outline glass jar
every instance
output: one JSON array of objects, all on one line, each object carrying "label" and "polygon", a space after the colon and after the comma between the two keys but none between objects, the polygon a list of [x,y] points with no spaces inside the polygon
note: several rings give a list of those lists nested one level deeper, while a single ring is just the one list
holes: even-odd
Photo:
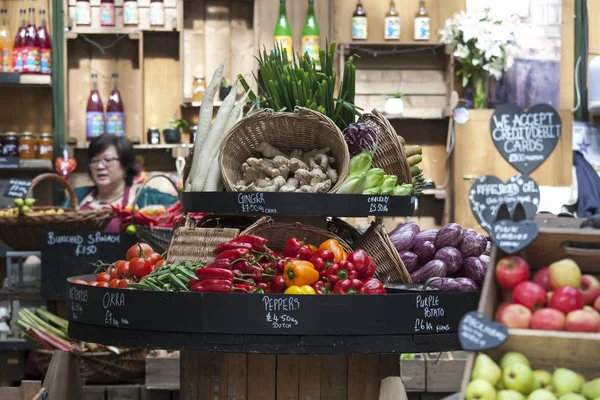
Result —
[{"label": "glass jar", "polygon": [[38,159],[49,160],[53,160],[53,137],[51,133],[42,133],[39,138],[37,142],[38,146]]},{"label": "glass jar", "polygon": [[205,92],[206,88],[206,84],[205,77],[203,76],[194,76],[192,87],[193,92],[192,97],[192,102],[202,102]]},{"label": "glass jar", "polygon": [[35,149],[36,142],[33,133],[29,132],[24,132],[19,135],[18,144],[18,154],[21,160],[28,160],[35,159],[36,156]]},{"label": "glass jar", "polygon": [[154,126],[152,126],[148,129],[147,134],[147,143],[152,145],[156,145],[160,144],[160,133],[159,129]]},{"label": "glass jar", "polygon": [[14,156],[18,156],[19,154],[18,145],[19,147],[19,140],[18,135],[14,132],[7,132],[3,138],[2,155],[7,157]]}]

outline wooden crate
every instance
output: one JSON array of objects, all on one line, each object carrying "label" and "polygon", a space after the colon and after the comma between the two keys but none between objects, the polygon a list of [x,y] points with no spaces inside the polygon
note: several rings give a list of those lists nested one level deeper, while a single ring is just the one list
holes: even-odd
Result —
[{"label": "wooden crate", "polygon": [[[582,374],[587,378],[597,378],[600,374],[600,365],[596,357],[590,357],[591,354],[597,354],[600,347],[600,333],[578,333],[562,331],[547,331],[523,329],[509,329],[509,338],[504,345],[487,353],[497,361],[506,351],[520,351],[529,358],[533,367],[551,370],[557,367],[571,368]],[[542,227],[536,241],[520,254],[528,261],[532,272],[563,258],[571,258],[578,264],[583,273],[600,275],[600,266],[597,261],[600,253],[600,236],[596,231],[584,229]],[[478,310],[492,318],[502,295],[495,284],[494,273],[487,273],[483,286]],[[469,381],[476,353],[471,353],[467,360],[462,382],[462,395]],[[503,255],[494,248],[489,266],[494,269],[497,262]],[[584,249],[585,244],[598,250]]]},{"label": "wooden crate", "polygon": [[179,353],[171,355],[163,354],[167,352],[159,350],[157,356],[147,356],[146,361],[146,379],[145,384],[147,389],[152,390],[179,390],[180,386],[180,360]]},{"label": "wooden crate", "polygon": [[459,391],[464,369],[466,363],[467,353],[458,351],[456,352],[432,353],[425,354],[426,364],[426,388],[427,392],[438,392],[453,393]]},{"label": "wooden crate", "polygon": [[[455,124],[455,145],[451,176],[453,184],[454,196],[453,221],[460,224],[464,228],[471,228],[480,232],[484,232],[472,213],[469,201],[469,193],[472,183],[470,176],[478,177],[484,175],[493,175],[505,181],[519,172],[508,163],[497,150],[492,140],[490,132],[490,123],[494,110],[469,110],[469,121],[464,124]],[[570,110],[558,110],[562,123],[562,132],[555,149],[545,161],[531,175],[538,185],[553,186],[570,186],[572,175],[572,129],[573,115]]]},{"label": "wooden crate", "polygon": [[400,359],[400,372],[405,388],[408,392],[423,392],[426,388],[426,365],[425,356],[422,354],[414,354],[415,359]]}]

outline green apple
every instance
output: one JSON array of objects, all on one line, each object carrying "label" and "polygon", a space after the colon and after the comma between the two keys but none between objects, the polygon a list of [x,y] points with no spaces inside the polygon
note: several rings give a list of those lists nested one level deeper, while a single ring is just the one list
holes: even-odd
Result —
[{"label": "green apple", "polygon": [[545,389],[538,389],[534,391],[527,397],[527,400],[557,400],[556,396],[551,392]]},{"label": "green apple", "polygon": [[540,383],[543,388],[545,388],[551,385],[552,380],[552,376],[548,371],[542,370],[535,370],[533,371],[534,377]]},{"label": "green apple", "polygon": [[600,398],[600,378],[598,378],[584,384],[582,388],[582,394],[586,397],[591,400],[592,399]]},{"label": "green apple", "polygon": [[583,396],[579,394],[571,393],[567,394],[566,394],[560,397],[559,400],[585,400],[587,399]]},{"label": "green apple", "polygon": [[475,379],[468,384],[466,388],[465,395],[466,400],[496,400],[496,392],[493,386],[487,380],[481,379]]},{"label": "green apple", "polygon": [[517,362],[507,367],[503,371],[503,382],[506,389],[515,390],[525,395],[527,395],[531,393],[533,389],[534,379],[533,373],[530,367],[522,363]]},{"label": "green apple", "polygon": [[573,371],[569,369],[563,368],[559,368],[554,371],[552,379],[552,384],[555,390],[555,392],[559,397],[565,394],[572,393],[579,393],[585,381],[582,376]]},{"label": "green apple", "polygon": [[521,353],[517,352],[506,352],[502,357],[500,361],[500,366],[503,370],[507,367],[516,363],[522,363],[530,367],[530,363],[526,356]]},{"label": "green apple", "polygon": [[525,400],[525,396],[522,394],[514,390],[501,390],[497,392],[497,400]]},{"label": "green apple", "polygon": [[500,379],[496,386],[496,389],[499,390],[503,390],[505,389],[502,379]]},{"label": "green apple", "polygon": [[500,368],[490,357],[485,354],[481,353],[477,355],[473,368],[471,379],[474,380],[479,379],[483,379],[489,382],[495,387],[500,380],[502,375],[502,372]]}]

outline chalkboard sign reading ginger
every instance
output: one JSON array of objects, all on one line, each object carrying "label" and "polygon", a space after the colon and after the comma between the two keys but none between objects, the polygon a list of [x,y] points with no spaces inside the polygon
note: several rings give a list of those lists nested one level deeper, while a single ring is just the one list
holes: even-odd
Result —
[{"label": "chalkboard sign reading ginger", "polygon": [[556,110],[551,106],[544,104],[536,105],[525,111],[513,104],[507,104],[497,108],[493,115],[490,123],[492,140],[503,157],[520,172],[527,175],[536,169],[550,154],[555,148],[561,133],[561,120]]}]

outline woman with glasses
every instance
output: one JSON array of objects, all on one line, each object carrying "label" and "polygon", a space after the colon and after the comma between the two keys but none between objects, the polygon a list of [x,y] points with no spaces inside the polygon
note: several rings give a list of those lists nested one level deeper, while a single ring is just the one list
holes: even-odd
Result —
[{"label": "woman with glasses", "polygon": [[[135,152],[133,146],[127,139],[109,134],[102,134],[91,141],[87,151],[90,174],[95,186],[75,188],[75,192],[81,209],[95,209],[112,205],[133,206],[137,192],[132,182],[138,172],[135,165]],[[152,188],[144,188],[140,194],[138,206],[155,205],[169,206],[177,201],[176,197],[161,192]],[[120,232],[119,220],[115,217],[109,224],[105,230],[107,232]]]}]

